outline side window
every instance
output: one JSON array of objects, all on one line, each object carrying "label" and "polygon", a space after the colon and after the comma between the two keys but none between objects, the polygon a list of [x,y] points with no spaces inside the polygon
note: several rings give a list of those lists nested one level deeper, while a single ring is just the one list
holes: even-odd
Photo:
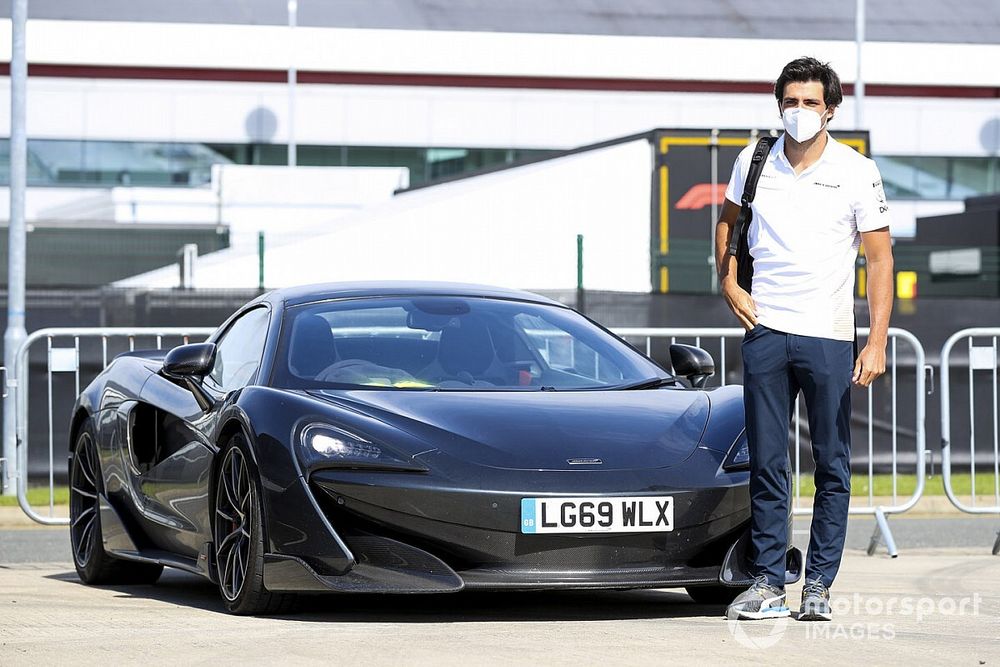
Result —
[{"label": "side window", "polygon": [[266,336],[268,321],[268,311],[264,308],[256,308],[243,315],[231,325],[228,330],[218,342],[215,363],[211,372],[206,378],[206,383],[221,391],[226,393],[245,386],[254,374],[260,363]]},{"label": "side window", "polygon": [[607,383],[620,381],[625,375],[616,362],[604,353],[595,349],[575,335],[560,326],[539,316],[520,313],[514,319],[516,324],[522,329],[529,344],[550,368]]}]

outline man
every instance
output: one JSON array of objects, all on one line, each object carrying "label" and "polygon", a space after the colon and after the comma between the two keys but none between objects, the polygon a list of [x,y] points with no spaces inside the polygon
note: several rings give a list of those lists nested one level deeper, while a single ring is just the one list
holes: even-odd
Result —
[{"label": "man", "polygon": [[[839,78],[832,68],[812,58],[801,58],[787,63],[773,88],[785,130],[765,160],[753,203],[748,245],[754,263],[751,293],[738,287],[736,259],[727,253],[754,146],[743,151],[735,164],[716,231],[716,257],[723,297],[747,332],[742,343],[746,426],[750,456],[751,544],[748,555],[756,582],[731,603],[726,617],[748,619],[789,616],[784,593],[789,495],[788,431],[796,397],[801,390],[806,401],[815,467],[815,499],[799,620],[831,620],[829,592],[839,569],[846,531],[850,493],[850,383],[865,387],[884,372],[887,331],[892,303],[893,266],[888,208],[876,163],[830,137],[826,129],[843,97]],[[855,263],[860,242],[865,248],[871,331],[865,346],[857,355],[853,303]]]}]

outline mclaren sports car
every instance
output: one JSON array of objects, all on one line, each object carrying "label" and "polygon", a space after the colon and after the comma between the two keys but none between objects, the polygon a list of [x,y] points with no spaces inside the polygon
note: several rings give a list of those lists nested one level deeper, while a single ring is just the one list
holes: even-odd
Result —
[{"label": "mclaren sports car", "polygon": [[[725,602],[752,579],[748,573],[749,463],[740,386],[704,388],[714,369],[711,357],[699,347],[671,345],[669,371],[620,338],[567,306],[532,293],[498,288],[442,283],[344,283],[284,289],[262,295],[231,316],[207,341],[163,351],[133,351],[117,357],[79,396],[70,421],[71,545],[76,571],[87,584],[152,583],[167,565],[216,581],[227,611],[243,614],[276,613],[289,609],[302,593],[450,593],[470,590],[684,588],[698,601]],[[792,548],[787,555],[789,582],[797,579],[802,557]]]}]

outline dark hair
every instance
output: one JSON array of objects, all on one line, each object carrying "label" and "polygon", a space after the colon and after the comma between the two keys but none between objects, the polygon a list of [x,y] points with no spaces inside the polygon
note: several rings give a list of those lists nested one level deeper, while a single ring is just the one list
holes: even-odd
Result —
[{"label": "dark hair", "polygon": [[813,81],[818,81],[822,83],[824,91],[824,102],[828,107],[840,104],[843,100],[843,95],[840,80],[837,74],[828,63],[823,63],[812,57],[803,57],[792,61],[785,65],[774,86],[774,93],[779,105],[782,101],[786,85],[791,82],[802,83]]}]

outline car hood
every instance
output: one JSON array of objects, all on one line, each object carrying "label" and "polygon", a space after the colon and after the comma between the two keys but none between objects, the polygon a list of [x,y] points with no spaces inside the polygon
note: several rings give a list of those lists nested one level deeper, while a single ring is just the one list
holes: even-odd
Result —
[{"label": "car hood", "polygon": [[391,425],[421,439],[435,450],[469,463],[497,468],[528,470],[615,470],[674,466],[685,460],[697,448],[709,416],[709,400],[703,392],[673,389],[543,392],[443,392],[362,390],[354,391],[317,391],[310,394]]}]

